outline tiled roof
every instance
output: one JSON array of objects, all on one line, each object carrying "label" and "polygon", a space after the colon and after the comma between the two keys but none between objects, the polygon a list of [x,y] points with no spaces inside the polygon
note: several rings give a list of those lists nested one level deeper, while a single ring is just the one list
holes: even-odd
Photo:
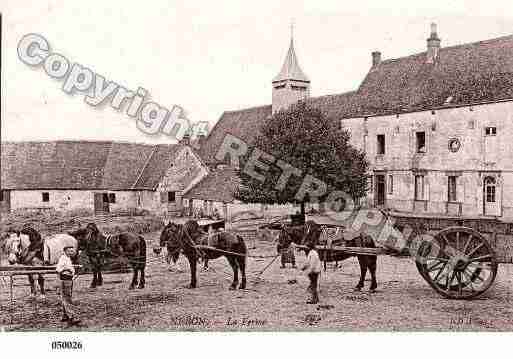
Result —
[{"label": "tiled roof", "polygon": [[152,152],[147,160],[142,172],[135,185],[138,188],[154,188],[159,183],[174,160],[179,151],[176,149],[181,148],[181,145],[157,145],[152,147]]},{"label": "tiled roof", "polygon": [[197,151],[206,164],[217,162],[215,156],[220,147],[223,142],[226,135],[230,134],[244,141],[249,142],[255,137],[259,130],[262,120],[271,115],[271,105],[255,107],[237,111],[227,111],[223,113],[221,117],[212,130],[203,144]]},{"label": "tiled roof", "polygon": [[345,116],[394,113],[434,108],[449,105],[460,105],[485,102],[492,102],[513,98],[513,35],[490,40],[444,48],[440,48],[438,59],[434,64],[426,63],[426,52],[397,59],[386,60],[370,70],[357,92],[358,96],[356,108]]},{"label": "tiled roof", "polygon": [[231,168],[226,168],[222,169],[213,170],[196,185],[185,194],[184,194],[183,198],[191,199],[208,200],[216,201],[226,203],[231,203],[234,199],[234,193],[238,187],[240,181],[235,169]]},{"label": "tiled roof", "polygon": [[[306,101],[316,106],[333,119],[339,119],[399,113],[406,111],[417,111],[447,106],[499,101],[513,98],[513,36],[506,36],[501,38],[444,48],[440,48],[438,61],[433,64],[427,63],[425,52],[397,59],[385,60],[371,69],[358,89],[353,92],[310,98]],[[216,163],[215,156],[226,134],[231,134],[249,143],[258,133],[260,124],[266,117],[271,115],[271,105],[234,111],[224,112],[198,152],[206,163]]]},{"label": "tiled roof", "polygon": [[[154,145],[112,142],[106,141],[53,141],[49,142],[1,142],[1,179],[0,186],[4,189],[107,189],[111,190],[150,189],[156,186],[165,172],[162,168],[170,165],[172,158],[170,154],[174,154],[180,146],[176,145]],[[165,152],[168,156],[159,156],[157,161],[152,162],[151,155],[155,153]]]}]

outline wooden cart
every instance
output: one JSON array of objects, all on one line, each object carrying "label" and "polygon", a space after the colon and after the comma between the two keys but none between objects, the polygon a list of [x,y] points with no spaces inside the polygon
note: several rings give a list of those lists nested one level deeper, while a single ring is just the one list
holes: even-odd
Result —
[{"label": "wooden cart", "polygon": [[[407,240],[407,251],[411,255],[422,278],[438,293],[444,297],[454,299],[472,299],[482,294],[491,287],[496,277],[499,263],[513,263],[513,223],[506,223],[493,218],[468,218],[387,213],[388,219],[393,219],[395,227],[400,229],[409,228],[417,228],[416,233]],[[372,248],[350,247],[344,246],[342,240],[330,245],[324,242],[316,247],[322,257],[329,257],[329,252],[341,252],[365,255],[399,255],[399,251],[388,248]],[[337,226],[332,223],[319,223],[326,230],[331,227]]]}]

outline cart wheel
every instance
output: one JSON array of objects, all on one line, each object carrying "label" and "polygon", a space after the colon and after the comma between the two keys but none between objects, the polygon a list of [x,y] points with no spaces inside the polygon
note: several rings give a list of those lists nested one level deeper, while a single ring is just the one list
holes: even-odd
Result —
[{"label": "cart wheel", "polygon": [[484,293],[494,282],[498,266],[494,252],[487,239],[478,232],[470,228],[464,227],[449,227],[437,233],[437,234],[429,240],[424,240],[417,251],[416,264],[420,274],[438,293],[447,298],[456,299],[472,299]]}]

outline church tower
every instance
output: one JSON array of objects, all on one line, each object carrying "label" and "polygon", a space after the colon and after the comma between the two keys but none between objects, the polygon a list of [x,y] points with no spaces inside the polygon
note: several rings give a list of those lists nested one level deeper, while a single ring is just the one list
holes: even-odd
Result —
[{"label": "church tower", "polygon": [[288,108],[290,105],[295,103],[308,97],[310,92],[310,81],[301,69],[298,62],[294,48],[294,43],[293,34],[292,34],[289,48],[284,62],[280,72],[272,81],[272,113]]}]

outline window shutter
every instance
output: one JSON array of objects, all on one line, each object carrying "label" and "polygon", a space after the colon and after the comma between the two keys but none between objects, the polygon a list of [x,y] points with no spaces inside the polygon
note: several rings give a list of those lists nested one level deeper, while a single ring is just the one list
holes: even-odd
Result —
[{"label": "window shutter", "polygon": [[461,203],[465,202],[465,185],[463,177],[459,177],[457,178],[456,187],[456,198],[457,202],[461,202]]},{"label": "window shutter", "polygon": [[427,175],[423,176],[424,187],[423,190],[423,197],[422,199],[426,201],[429,201],[429,180]]},{"label": "window shutter", "polygon": [[161,203],[167,203],[167,192],[160,192],[160,197]]}]

